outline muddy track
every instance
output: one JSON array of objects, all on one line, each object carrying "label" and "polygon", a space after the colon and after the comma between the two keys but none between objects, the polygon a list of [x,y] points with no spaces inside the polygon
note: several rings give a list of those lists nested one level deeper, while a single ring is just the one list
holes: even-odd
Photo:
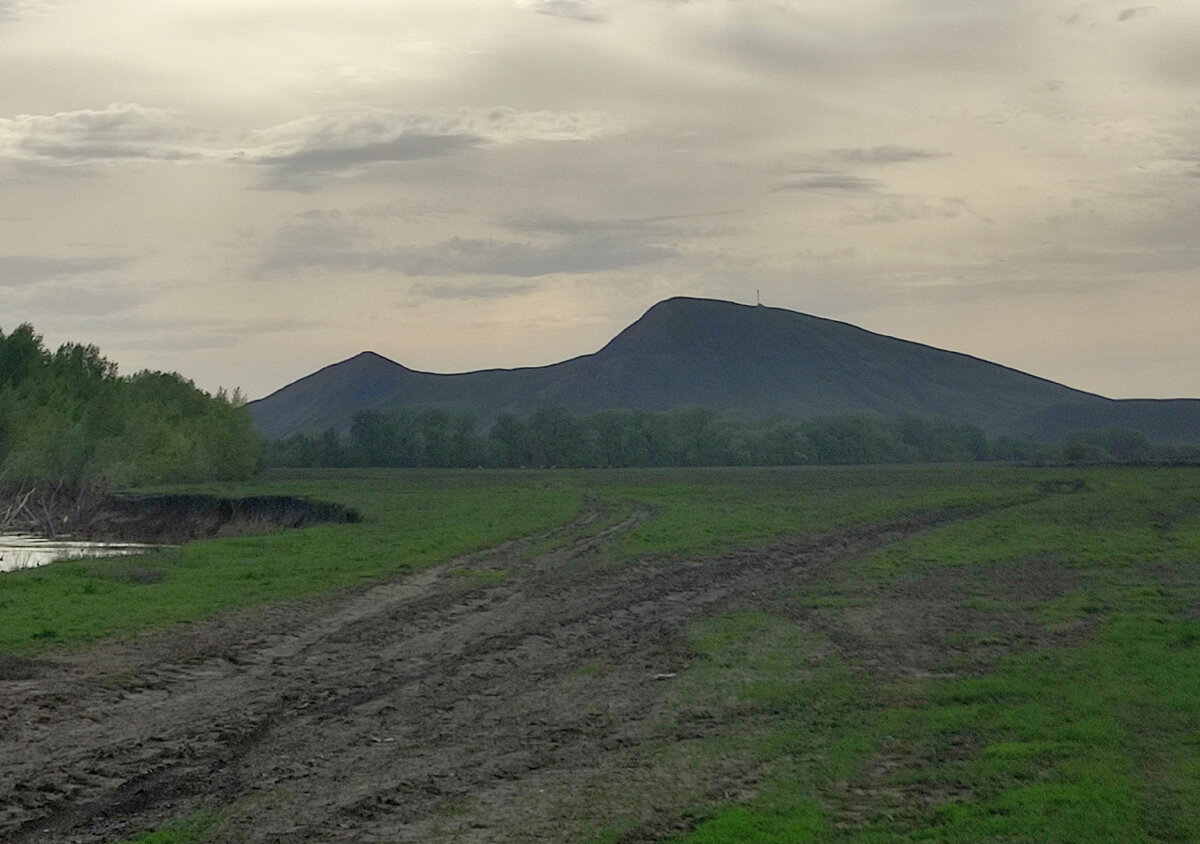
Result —
[{"label": "muddy track", "polygon": [[[604,545],[650,517],[639,509],[611,528],[590,532],[587,518],[560,531],[561,548],[537,555],[548,535],[512,543],[350,595],[208,622],[178,631],[29,662],[0,664],[0,840],[15,842],[110,842],[208,807],[235,806],[221,828],[229,842],[437,840],[438,821],[453,809],[456,840],[517,840],[535,837],[536,796],[548,785],[603,770],[615,753],[653,738],[671,675],[687,663],[682,634],[689,621],[821,568],[965,514],[946,513],[700,560],[660,560],[613,568],[599,554]],[[581,692],[578,676],[595,665],[605,667]],[[684,726],[696,736],[713,727],[698,723]]]}]

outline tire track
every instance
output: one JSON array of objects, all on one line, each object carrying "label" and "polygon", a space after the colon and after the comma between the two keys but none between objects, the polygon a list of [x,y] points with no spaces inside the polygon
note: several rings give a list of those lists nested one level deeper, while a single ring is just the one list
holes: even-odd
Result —
[{"label": "tire track", "polygon": [[[313,607],[276,609],[179,636],[154,637],[132,645],[101,647],[39,669],[33,677],[1,683],[4,704],[0,730],[0,839],[16,842],[106,842],[203,809],[241,803],[254,807],[225,820],[223,841],[428,841],[439,813],[468,799],[488,811],[457,820],[465,840],[495,840],[525,823],[532,803],[513,798],[524,790],[601,767],[612,753],[650,739],[665,688],[653,678],[679,670],[687,659],[682,634],[689,622],[792,579],[970,513],[947,512],[698,560],[650,560],[617,570],[598,564],[603,547],[651,517],[640,508],[618,524],[531,559],[525,553],[543,539],[585,531],[598,513],[554,533],[512,543]],[[603,694],[579,694],[579,669],[596,663],[612,667],[592,688]],[[482,585],[460,575],[469,568],[511,572],[505,579]]]}]

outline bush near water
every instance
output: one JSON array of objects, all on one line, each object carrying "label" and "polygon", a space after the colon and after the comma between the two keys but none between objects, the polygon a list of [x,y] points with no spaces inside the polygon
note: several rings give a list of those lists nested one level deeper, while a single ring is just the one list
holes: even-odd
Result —
[{"label": "bush near water", "polygon": [[123,377],[95,346],[68,343],[51,353],[30,324],[23,324],[7,335],[0,331],[0,485],[59,483],[122,486],[151,483],[247,478],[260,466],[260,442],[239,393],[210,395],[177,373],[146,371]]}]

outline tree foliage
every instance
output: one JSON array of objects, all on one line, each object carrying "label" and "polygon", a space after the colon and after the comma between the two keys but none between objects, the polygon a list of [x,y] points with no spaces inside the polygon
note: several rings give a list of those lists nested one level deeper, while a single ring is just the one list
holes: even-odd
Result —
[{"label": "tree foliage", "polygon": [[989,440],[977,427],[937,417],[911,416],[891,418],[868,412],[851,412],[798,419],[778,417],[766,420],[751,420],[698,407],[684,407],[663,414],[622,408],[579,417],[555,407],[539,409],[524,419],[507,413],[498,417],[487,431],[480,431],[473,413],[443,409],[368,410],[357,413],[346,436],[331,428],[317,434],[300,434],[269,444],[268,462],[278,466],[491,467],[616,467],[833,464],[972,461],[992,459],[1026,459],[1045,456],[1037,447],[1027,443]]},{"label": "tree foliage", "polygon": [[553,406],[520,418],[508,413],[497,417],[487,430],[480,429],[473,413],[447,409],[368,410],[357,413],[345,436],[332,428],[316,434],[300,434],[268,444],[268,462],[274,466],[373,467],[656,467],[744,465],[807,465],[1000,461],[1067,463],[1196,462],[1200,448],[1154,445],[1138,430],[1112,429],[1079,432],[1055,445],[988,435],[973,425],[940,417],[915,415],[887,417],[871,412],[846,412],[802,418],[776,417],[759,421],[695,406],[659,413],[619,408],[578,417]]},{"label": "tree foliage", "polygon": [[117,366],[103,357],[94,345],[65,344],[51,354],[31,325],[23,324],[6,336],[0,330],[0,481],[11,483],[61,482],[123,486],[140,483],[245,478],[261,465],[261,445],[240,395],[208,394],[178,374],[144,371],[129,377],[118,376]]}]

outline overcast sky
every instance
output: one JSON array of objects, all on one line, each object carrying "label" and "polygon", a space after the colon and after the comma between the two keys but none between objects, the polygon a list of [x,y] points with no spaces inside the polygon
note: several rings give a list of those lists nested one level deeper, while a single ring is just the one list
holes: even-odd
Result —
[{"label": "overcast sky", "polygon": [[239,386],[253,398],[367,348],[413,368],[439,372],[545,364],[594,351],[659,299],[686,294],[781,306],[988,359],[1111,397],[1200,395],[1200,2],[1179,0],[1139,6],[1116,0],[121,0],[0,0],[0,330],[31,321],[49,343],[93,342],[127,374],[142,368],[178,370],[206,389]]}]

